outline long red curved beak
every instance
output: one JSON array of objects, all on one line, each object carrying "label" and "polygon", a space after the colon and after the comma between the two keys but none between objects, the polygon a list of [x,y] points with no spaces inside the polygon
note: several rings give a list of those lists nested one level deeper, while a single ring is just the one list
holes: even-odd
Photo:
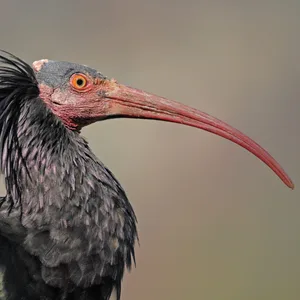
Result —
[{"label": "long red curved beak", "polygon": [[202,129],[218,135],[231,141],[241,146],[246,149],[257,157],[272,169],[289,188],[293,189],[294,185],[292,181],[279,164],[270,154],[254,141],[241,132],[220,120],[200,111],[182,104],[157,96],[147,93],[143,91],[118,84],[112,80],[110,87],[105,91],[102,99],[105,103],[105,109],[102,110],[102,117],[119,117],[136,118],[153,119],[177,123],[186,125]]}]

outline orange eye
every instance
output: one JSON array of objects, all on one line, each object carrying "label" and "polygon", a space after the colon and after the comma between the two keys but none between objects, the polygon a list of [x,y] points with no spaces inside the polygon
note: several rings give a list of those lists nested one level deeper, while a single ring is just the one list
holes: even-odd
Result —
[{"label": "orange eye", "polygon": [[88,83],[88,80],[86,76],[82,74],[74,74],[71,78],[70,82],[73,88],[75,88],[77,90],[84,90],[86,87]]}]

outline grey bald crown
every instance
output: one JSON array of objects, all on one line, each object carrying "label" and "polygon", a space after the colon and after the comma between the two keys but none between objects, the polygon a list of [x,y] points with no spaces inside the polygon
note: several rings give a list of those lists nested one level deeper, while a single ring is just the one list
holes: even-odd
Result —
[{"label": "grey bald crown", "polygon": [[75,73],[81,73],[89,75],[94,78],[107,79],[104,75],[100,73],[96,70],[86,66],[74,63],[67,62],[63,61],[41,60],[33,63],[35,73],[37,81],[46,85],[53,88],[65,85],[69,80],[71,76]]}]

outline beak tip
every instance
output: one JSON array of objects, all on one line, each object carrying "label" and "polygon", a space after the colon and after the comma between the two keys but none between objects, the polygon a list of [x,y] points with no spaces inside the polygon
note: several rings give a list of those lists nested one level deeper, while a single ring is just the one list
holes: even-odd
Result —
[{"label": "beak tip", "polygon": [[292,190],[294,190],[295,186],[292,180],[288,178],[289,179],[285,181],[285,183],[287,186],[288,187]]}]

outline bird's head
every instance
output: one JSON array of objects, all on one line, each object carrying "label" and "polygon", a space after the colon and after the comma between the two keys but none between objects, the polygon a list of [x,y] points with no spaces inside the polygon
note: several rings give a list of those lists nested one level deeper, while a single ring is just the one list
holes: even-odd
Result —
[{"label": "bird's head", "polygon": [[67,62],[59,62],[47,60],[41,60],[33,63],[33,67],[40,91],[40,96],[50,108],[54,114],[58,116],[69,129],[74,130],[79,130],[84,126],[100,120],[119,117],[132,118],[154,119],[178,123],[202,129],[211,132],[229,140],[243,147],[255,155],[271,168],[281,179],[288,187],[293,188],[293,184],[291,180],[275,159],[271,155],[255,142],[244,134],[225,123],[207,114],[195,109],[173,101],[133,88],[118,83],[114,80],[107,78],[95,70],[84,66]]}]

